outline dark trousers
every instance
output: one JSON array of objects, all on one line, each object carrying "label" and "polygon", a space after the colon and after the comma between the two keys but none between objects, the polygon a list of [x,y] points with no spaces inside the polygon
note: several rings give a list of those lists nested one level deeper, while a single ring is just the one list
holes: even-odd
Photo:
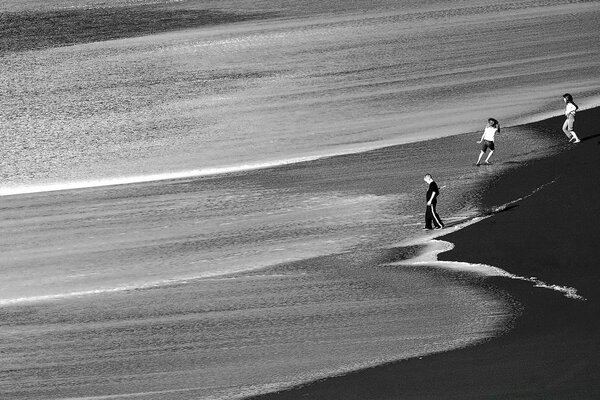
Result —
[{"label": "dark trousers", "polygon": [[436,209],[436,204],[432,204],[431,206],[427,206],[426,208],[425,219],[425,227],[429,229],[431,229],[434,227],[443,227],[444,225],[439,215],[437,214]]}]

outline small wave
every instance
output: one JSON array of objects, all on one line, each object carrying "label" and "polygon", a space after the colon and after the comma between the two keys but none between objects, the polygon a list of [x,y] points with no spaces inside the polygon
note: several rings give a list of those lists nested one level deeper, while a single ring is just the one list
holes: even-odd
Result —
[{"label": "small wave", "polygon": [[217,167],[165,173],[132,176],[108,178],[102,179],[68,182],[28,185],[22,185],[11,187],[0,188],[0,196],[4,196],[55,191],[92,188],[139,183],[210,176],[219,175],[263,169],[292,164],[311,161],[331,156],[333,155],[317,155],[313,156],[298,157],[282,160],[233,166]]},{"label": "small wave", "polygon": [[87,290],[78,291],[66,293],[61,293],[46,295],[35,296],[6,299],[0,299],[0,306],[8,306],[26,303],[32,303],[63,299],[75,297],[79,297],[97,294],[102,294],[107,293],[124,291],[144,288],[152,285],[131,286],[125,286],[110,288]]},{"label": "small wave", "polygon": [[365,142],[352,146],[325,151],[319,153],[281,159],[235,165],[224,166],[160,173],[151,173],[140,175],[104,178],[66,182],[46,183],[42,184],[18,185],[0,187],[0,196],[5,196],[46,192],[102,187],[180,179],[204,177],[246,172],[308,162],[334,157],[350,155],[408,143],[415,140],[408,138],[387,142]]},{"label": "small wave", "polygon": [[482,215],[466,218],[460,221],[455,225],[448,229],[437,230],[426,236],[401,243],[400,246],[419,245],[423,245],[425,240],[426,251],[417,257],[389,264],[392,265],[411,265],[434,266],[442,268],[478,274],[488,276],[499,276],[533,283],[535,287],[543,288],[557,291],[562,293],[568,298],[585,301],[585,298],[577,294],[577,289],[570,287],[547,283],[542,281],[535,277],[526,277],[513,274],[497,267],[485,264],[471,263],[456,261],[441,261],[437,259],[438,254],[452,250],[455,245],[446,241],[438,240],[434,240],[438,237],[449,234],[449,230],[456,231],[488,218],[496,214],[507,210],[517,205],[517,203],[532,196],[547,186],[555,183],[554,179],[538,187],[528,194],[498,206],[495,206],[483,211]]},{"label": "small wave", "polygon": [[585,298],[577,294],[577,289],[570,287],[547,283],[542,281],[535,277],[526,277],[513,274],[506,271],[500,268],[486,264],[455,261],[441,261],[437,259],[438,254],[454,249],[454,244],[445,241],[437,240],[431,240],[428,245],[426,251],[414,258],[408,260],[404,260],[391,264],[395,265],[431,266],[458,271],[467,272],[487,276],[496,276],[525,281],[533,283],[535,287],[543,288],[557,291],[563,293],[567,298],[585,301]]},{"label": "small wave", "polygon": [[216,271],[199,275],[190,276],[166,279],[149,282],[141,283],[124,284],[119,286],[76,291],[24,297],[0,299],[0,307],[58,300],[80,297],[138,290],[143,290],[183,284],[193,281],[216,279],[235,279],[232,274],[248,271],[248,268],[242,268],[230,271]]}]

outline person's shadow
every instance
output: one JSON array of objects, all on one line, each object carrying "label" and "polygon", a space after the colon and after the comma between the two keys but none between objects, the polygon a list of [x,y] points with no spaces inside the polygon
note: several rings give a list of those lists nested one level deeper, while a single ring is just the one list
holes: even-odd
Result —
[{"label": "person's shadow", "polygon": [[[595,134],[595,135],[584,137],[580,139],[583,142],[594,139],[595,138],[596,138],[600,137],[600,134]],[[597,143],[600,144],[600,142]]]}]

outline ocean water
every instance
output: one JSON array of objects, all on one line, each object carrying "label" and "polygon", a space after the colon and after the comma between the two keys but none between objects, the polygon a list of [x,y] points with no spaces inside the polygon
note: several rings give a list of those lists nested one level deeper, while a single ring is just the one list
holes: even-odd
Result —
[{"label": "ocean water", "polygon": [[492,167],[472,167],[477,152],[476,135],[463,135],[267,169],[203,177],[5,196],[0,208],[1,252],[0,311],[0,392],[5,399],[122,398],[159,399],[225,399],[240,398],[383,363],[475,344],[508,330],[518,308],[506,294],[490,291],[477,275],[424,266],[398,265],[426,250],[428,235],[423,233],[423,165],[437,177],[443,192],[438,209],[448,226],[481,215],[478,200],[483,180],[492,182],[496,173],[527,161],[533,153],[565,149],[564,140],[546,132],[521,127],[504,129],[501,155]]},{"label": "ocean water", "polygon": [[274,2],[140,1],[3,1],[0,92],[1,130],[0,190],[4,193],[24,191],[24,186],[72,183],[82,187],[104,179],[125,183],[144,176],[197,175],[296,161],[479,130],[488,116],[494,116],[507,126],[562,112],[562,93],[571,92],[582,107],[598,104],[598,16],[600,7],[596,1],[525,1],[501,3],[490,1],[434,1]]},{"label": "ocean water", "polygon": [[[442,189],[439,211],[450,226],[483,214],[478,194],[496,175],[544,154],[566,149],[559,121],[554,132],[519,124],[562,113],[562,93],[571,91],[582,108],[598,105],[598,2],[386,1],[323,2],[297,1],[5,1],[0,3],[0,117],[0,274],[0,398],[12,399],[88,398],[205,399],[242,397],[389,361],[452,349],[485,340],[509,328],[517,308],[505,294],[490,292],[476,276],[426,267],[399,267],[397,263],[423,251],[423,174],[432,173]],[[492,167],[474,168],[481,132],[488,116],[499,118],[503,127]],[[532,191],[546,182],[531,182]]]}]

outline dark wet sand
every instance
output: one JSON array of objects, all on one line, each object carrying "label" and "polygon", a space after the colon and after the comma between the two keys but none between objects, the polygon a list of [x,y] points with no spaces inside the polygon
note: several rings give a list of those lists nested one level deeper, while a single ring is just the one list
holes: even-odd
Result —
[{"label": "dark wet sand", "polygon": [[[472,168],[474,139],[469,134],[365,153],[276,168],[264,173],[244,173],[228,176],[3,197],[4,248],[15,257],[12,277],[22,283],[24,273],[37,273],[28,257],[48,263],[46,273],[58,265],[80,272],[94,283],[106,284],[101,264],[120,265],[135,276],[146,276],[137,270],[154,261],[170,268],[193,260],[204,239],[194,222],[205,215],[198,197],[201,189],[252,187],[298,193],[322,193],[324,187],[344,193],[399,193],[406,182],[422,182],[422,154],[431,154],[434,173],[446,185],[440,205],[444,217],[461,208],[461,198],[490,207],[524,196],[545,184],[539,192],[489,219],[441,238],[456,244],[456,249],[442,255],[441,259],[487,263],[521,276],[535,276],[547,283],[575,287],[588,301],[570,300],[557,291],[532,287],[530,282],[496,278],[474,281],[474,289],[501,300],[510,295],[521,312],[512,329],[499,337],[464,349],[384,365],[313,383],[260,399],[339,399],[600,398],[598,379],[598,278],[595,248],[600,241],[595,226],[598,219],[597,192],[600,134],[592,127],[600,118],[599,110],[578,113],[577,124],[584,142],[570,146],[560,131],[562,118],[504,130],[494,166]],[[363,251],[347,255],[356,265],[339,255],[289,264],[240,276],[246,283],[194,281],[142,290],[123,291],[2,307],[0,398],[29,399],[108,397],[158,399],[194,399],[248,383],[239,377],[256,372],[275,379],[283,364],[305,357],[330,367],[333,347],[342,355],[361,352],[372,359],[378,338],[399,337],[395,330],[419,328],[386,300],[378,309],[371,308],[374,293],[388,300],[391,269],[374,267],[395,261],[400,254],[374,249],[373,254]],[[433,304],[431,312],[411,307],[408,314],[426,315],[433,338],[444,332],[436,318],[448,306],[442,281],[438,288],[427,283],[424,303]],[[523,143],[546,143],[562,154],[528,163],[526,156],[510,157],[509,146],[535,151]],[[448,180],[465,180],[464,166],[479,176],[456,189]],[[366,305],[356,306],[357,281],[364,289]],[[418,297],[393,284],[390,291],[409,297],[413,303]],[[73,283],[77,277],[63,271],[70,292],[80,290]],[[451,310],[476,322],[475,315],[452,305]],[[418,186],[408,199],[421,198],[423,188]],[[100,262],[81,269],[81,258]],[[490,179],[486,190],[480,191],[480,177]],[[494,314],[483,298],[475,304]],[[346,273],[348,285],[340,285],[340,273]],[[414,161],[415,167],[402,170],[402,163]],[[29,281],[44,283],[47,273]],[[398,282],[415,282],[399,273]],[[5,286],[10,277],[10,267],[3,276]],[[467,343],[470,337],[462,331],[456,331]],[[324,290],[325,277],[335,284]],[[216,389],[207,381],[221,381]],[[256,386],[260,381],[255,376],[249,381]],[[123,241],[124,232],[136,233]],[[329,332],[342,332],[331,340]]]},{"label": "dark wet sand", "polygon": [[[534,276],[548,283],[576,288],[586,301],[569,299],[556,291],[533,287],[530,283],[502,278],[490,278],[486,280],[491,289],[503,291],[513,297],[521,312],[512,329],[503,335],[479,345],[417,359],[410,359],[312,383],[283,392],[260,396],[255,399],[561,399],[600,399],[600,270],[597,250],[600,245],[600,130],[596,127],[600,118],[600,108],[578,112],[576,127],[582,142],[553,157],[529,162],[493,180],[484,194],[484,204],[490,206],[501,204],[529,193],[546,182],[555,181],[508,210],[441,238],[455,243],[455,249],[439,256],[443,260],[455,260],[494,265],[514,274],[528,277]],[[561,135],[562,116],[532,125],[537,129]]]}]

